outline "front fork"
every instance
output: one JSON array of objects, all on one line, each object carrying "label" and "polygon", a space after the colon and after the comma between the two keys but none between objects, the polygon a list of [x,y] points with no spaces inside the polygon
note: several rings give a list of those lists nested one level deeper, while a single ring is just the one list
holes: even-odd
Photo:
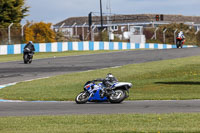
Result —
[{"label": "front fork", "polygon": [[129,97],[129,90],[128,88],[125,92],[126,94],[126,98]]}]

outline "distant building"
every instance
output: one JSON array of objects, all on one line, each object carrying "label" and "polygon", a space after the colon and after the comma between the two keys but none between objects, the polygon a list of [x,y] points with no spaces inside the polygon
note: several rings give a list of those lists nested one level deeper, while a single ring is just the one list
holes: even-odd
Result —
[{"label": "distant building", "polygon": [[[122,34],[123,32],[130,31],[132,26],[152,27],[156,27],[159,25],[174,23],[182,23],[195,27],[197,31],[198,30],[200,29],[200,16],[193,16],[173,15],[169,15],[163,14],[165,15],[149,14],[137,14],[133,15],[113,15],[109,17],[104,15],[103,20],[103,24],[105,31],[109,26],[110,28],[114,34]],[[60,31],[64,32],[65,36],[72,36],[86,38],[88,37],[89,31],[88,17],[71,17],[55,24],[53,27],[56,31],[60,30]],[[100,17],[98,16],[93,16],[92,19],[92,28],[94,32],[98,32],[101,26],[100,22]]]}]

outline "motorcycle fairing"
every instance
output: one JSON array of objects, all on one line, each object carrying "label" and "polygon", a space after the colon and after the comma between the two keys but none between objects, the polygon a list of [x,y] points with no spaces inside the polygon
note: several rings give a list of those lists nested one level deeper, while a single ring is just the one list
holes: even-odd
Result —
[{"label": "motorcycle fairing", "polygon": [[98,102],[96,101],[100,102],[103,102],[108,100],[107,97],[101,98],[99,94],[100,93],[100,89],[96,91],[93,96],[88,99],[88,101],[93,102],[93,101]]}]

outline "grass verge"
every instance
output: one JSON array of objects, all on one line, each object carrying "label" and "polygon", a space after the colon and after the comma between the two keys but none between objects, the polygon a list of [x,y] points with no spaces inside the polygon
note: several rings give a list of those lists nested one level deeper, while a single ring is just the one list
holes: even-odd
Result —
[{"label": "grass verge", "polygon": [[200,99],[200,55],[195,57],[181,58],[180,59],[166,60],[147,63],[137,64],[128,65],[117,68],[111,68],[92,71],[75,73],[57,76],[46,79],[32,81],[30,82],[22,82],[12,86],[0,90],[0,98],[4,99],[21,100],[52,100],[63,101],[68,100],[73,101],[76,95],[81,91],[83,86],[86,81],[102,77],[105,77],[106,74],[111,72],[117,77],[119,81],[132,82],[133,86],[130,91],[130,96],[127,100],[173,100]]},{"label": "grass verge", "polygon": [[105,133],[162,133],[199,133],[200,131],[199,124],[200,126],[200,114],[186,114],[178,113],[176,114],[123,114],[101,115],[77,115],[55,116],[37,116],[15,117],[0,117],[0,132],[5,133],[64,133]]}]

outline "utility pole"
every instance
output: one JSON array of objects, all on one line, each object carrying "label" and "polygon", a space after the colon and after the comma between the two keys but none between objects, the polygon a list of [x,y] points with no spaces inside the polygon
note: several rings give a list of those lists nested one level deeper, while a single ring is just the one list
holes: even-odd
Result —
[{"label": "utility pole", "polygon": [[91,36],[92,36],[91,32],[92,32],[91,28],[92,30],[92,13],[91,11],[88,15],[88,19],[89,29],[89,38],[90,42],[92,38]]},{"label": "utility pole", "polygon": [[102,0],[100,0],[100,8],[101,20],[101,31],[103,28],[103,21],[102,8]]},{"label": "utility pole", "polygon": [[108,15],[107,18],[107,33],[109,37],[109,42],[110,40],[110,36],[112,32],[111,27],[111,22],[112,24],[111,19],[111,5],[110,0],[107,0],[107,6],[106,7]]},{"label": "utility pole", "polygon": [[100,11],[101,19],[101,23],[100,34],[101,42],[103,40],[102,35],[103,25],[103,21],[102,8],[102,0],[100,0]]}]

